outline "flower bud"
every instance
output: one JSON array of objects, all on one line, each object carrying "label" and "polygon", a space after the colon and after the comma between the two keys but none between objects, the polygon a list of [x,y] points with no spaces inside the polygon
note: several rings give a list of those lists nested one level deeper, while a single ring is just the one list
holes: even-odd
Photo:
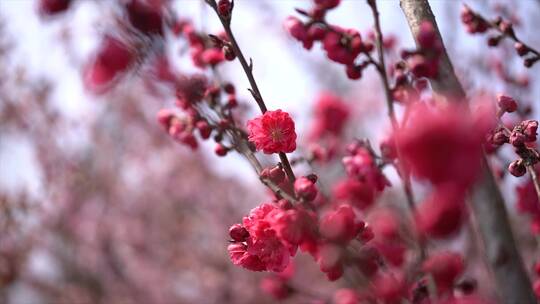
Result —
[{"label": "flower bud", "polygon": [[495,146],[500,146],[504,144],[509,142],[509,138],[506,134],[505,130],[501,128],[494,132],[490,139],[490,143],[494,145]]},{"label": "flower bud", "polygon": [[264,278],[260,283],[260,287],[262,291],[271,296],[277,300],[283,300],[287,298],[291,295],[293,290],[288,286],[286,281],[276,276],[270,276]]},{"label": "flower bud", "polygon": [[523,127],[523,132],[526,138],[525,141],[528,142],[532,142],[536,141],[537,137],[538,121],[534,120],[527,120],[520,123]]},{"label": "flower bud", "polygon": [[222,47],[222,51],[226,60],[231,61],[232,61],[236,58],[236,54],[235,54],[233,49],[231,48],[233,47],[228,44],[226,44]]},{"label": "flower bud", "polygon": [[264,178],[271,180],[273,183],[278,184],[282,183],[285,179],[285,173],[281,167],[280,166],[276,166],[272,168],[264,168],[260,175],[263,179]]},{"label": "flower bud", "polygon": [[397,158],[397,153],[395,145],[393,138],[387,138],[380,143],[380,148],[383,159],[392,160]]},{"label": "flower bud", "polygon": [[326,30],[323,28],[317,25],[312,25],[308,30],[307,34],[309,39],[315,41],[323,40],[326,34]]},{"label": "flower bud", "polygon": [[308,177],[302,177],[298,179],[297,179],[294,184],[294,189],[297,195],[302,199],[306,201],[310,201],[314,200],[317,195],[318,191],[314,181]]},{"label": "flower bud", "polygon": [[514,47],[516,51],[519,56],[525,56],[530,51],[523,43],[517,42],[514,45]]},{"label": "flower bud", "polygon": [[175,116],[174,113],[174,111],[170,109],[160,109],[157,115],[157,119],[160,124],[166,129],[164,130],[169,130],[171,123],[172,118]]},{"label": "flower bud", "polygon": [[514,129],[511,134],[509,140],[510,143],[515,147],[519,147],[523,146],[526,141],[527,138],[524,133],[520,130],[518,130]]},{"label": "flower bud", "polygon": [[219,156],[225,156],[228,152],[230,150],[221,144],[217,144],[215,148],[215,153]]},{"label": "flower bud", "polygon": [[219,0],[218,4],[217,5],[218,14],[222,17],[225,18],[230,18],[232,10],[232,3],[229,1],[231,0]]},{"label": "flower bud", "polygon": [[297,18],[292,16],[290,16],[284,21],[284,26],[287,32],[296,39],[303,42],[304,41],[308,39],[308,34],[304,24]]},{"label": "flower bud", "polygon": [[228,94],[235,94],[235,86],[231,83],[225,83],[223,87],[223,90]]},{"label": "flower bud", "polygon": [[502,111],[506,112],[511,113],[517,110],[517,104],[515,100],[511,97],[501,94],[500,93],[497,97],[497,101],[498,105]]},{"label": "flower bud", "polygon": [[240,224],[235,224],[231,226],[229,230],[229,234],[232,239],[237,242],[244,242],[249,236],[249,232]]},{"label": "flower bud", "polygon": [[360,67],[359,66],[351,65],[347,65],[346,69],[346,73],[349,79],[355,80],[361,78],[362,74],[362,71]]},{"label": "flower bud", "polygon": [[204,120],[201,120],[196,123],[196,127],[199,131],[200,134],[203,139],[208,139],[210,136],[212,131],[212,127]]},{"label": "flower bud", "polygon": [[526,168],[521,160],[516,160],[511,163],[508,168],[509,172],[516,177],[520,177],[526,174]]}]

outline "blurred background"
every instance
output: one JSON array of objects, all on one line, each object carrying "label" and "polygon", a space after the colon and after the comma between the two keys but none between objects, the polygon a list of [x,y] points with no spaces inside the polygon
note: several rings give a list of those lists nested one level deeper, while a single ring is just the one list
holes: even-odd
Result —
[{"label": "blurred background", "polygon": [[[119,0],[77,0],[62,14],[46,16],[39,12],[39,0],[1,0],[0,5],[0,303],[263,303],[272,300],[259,292],[258,281],[262,275],[237,268],[230,263],[227,252],[228,227],[267,198],[265,190],[246,161],[232,153],[221,159],[214,155],[212,144],[203,143],[196,152],[171,140],[156,121],[157,110],[174,104],[174,93],[155,84],[154,57],[141,62],[111,89],[99,94],[87,90],[82,76],[87,62],[93,56],[102,36],[114,30],[119,21]],[[298,8],[309,8],[310,1],[282,0],[236,0],[234,10],[233,29],[245,54],[254,60],[254,73],[269,108],[288,110],[296,121],[300,142],[306,141],[314,101],[321,91],[332,91],[351,105],[352,115],[347,131],[347,137],[368,137],[375,143],[389,132],[379,80],[370,70],[359,82],[347,79],[342,66],[330,62],[318,46],[307,52],[283,30],[282,22]],[[494,50],[487,47],[486,38],[468,35],[458,19],[463,1],[430,1],[451,59],[468,92],[505,92],[531,107],[536,119],[539,99],[538,66],[525,70],[510,44]],[[540,0],[482,1],[464,1],[487,16],[503,15],[514,19],[520,39],[539,47]],[[383,33],[396,39],[396,47],[388,56],[397,60],[400,48],[414,48],[413,40],[397,1],[379,1]],[[190,20],[199,31],[220,33],[219,20],[201,0],[171,0],[173,11],[178,17]],[[329,23],[359,29],[363,35],[369,31],[373,20],[365,0],[345,0],[328,18]],[[186,55],[186,42],[166,32],[159,52],[167,57],[173,69],[185,75],[197,72]],[[257,113],[247,89],[247,81],[238,63],[234,61],[219,66],[220,73],[236,85],[240,101],[251,106],[248,116]],[[325,280],[315,264],[297,271],[305,274],[299,284],[314,286]],[[514,179],[505,184],[508,202],[512,205]],[[338,162],[327,168],[330,175],[340,170]],[[326,286],[320,283],[320,291],[324,294]],[[388,198],[400,196],[390,191]],[[303,304],[307,299],[291,299]],[[299,256],[299,263],[310,257]]]}]

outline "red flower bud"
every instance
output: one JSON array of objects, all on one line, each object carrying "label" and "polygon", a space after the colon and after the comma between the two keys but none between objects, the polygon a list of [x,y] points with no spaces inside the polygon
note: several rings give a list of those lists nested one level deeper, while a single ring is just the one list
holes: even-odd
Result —
[{"label": "red flower bud", "polygon": [[514,129],[511,134],[509,140],[510,144],[511,144],[515,147],[522,147],[525,143],[527,139],[526,135],[521,131],[523,130],[515,129]]},{"label": "red flower bud", "polygon": [[302,177],[298,179],[297,179],[294,184],[294,188],[297,195],[301,198],[307,201],[311,201],[314,200],[317,195],[318,191],[314,181],[311,179],[307,177]]},{"label": "red flower bud", "polygon": [[38,4],[38,9],[40,14],[44,16],[47,15],[53,15],[66,11],[69,7],[72,1],[70,0],[40,0]]},{"label": "red flower bud", "polygon": [[517,110],[517,104],[515,100],[511,97],[501,94],[500,93],[497,97],[497,101],[499,108],[505,112],[511,113]]},{"label": "red flower bud", "polygon": [[262,291],[268,294],[277,300],[282,300],[287,298],[291,295],[293,290],[287,285],[286,281],[276,276],[270,276],[264,278],[260,283],[260,287]]},{"label": "red flower bud", "polygon": [[359,66],[355,66],[353,63],[352,65],[348,65],[346,68],[346,73],[349,79],[355,80],[361,78],[362,74],[362,70]]},{"label": "red flower bud", "polygon": [[212,127],[204,120],[201,120],[196,123],[196,127],[199,131],[200,134],[203,139],[208,139],[210,136],[212,131]]},{"label": "red flower bud", "polygon": [[521,124],[523,128],[523,132],[526,137],[526,142],[532,142],[536,141],[537,137],[537,131],[539,123],[535,120],[526,120],[521,123]]},{"label": "red flower bud", "polygon": [[513,161],[509,166],[508,169],[511,174],[517,177],[520,177],[526,174],[526,168],[521,160],[515,160],[517,161]]},{"label": "red flower bud", "polygon": [[231,83],[227,83],[223,86],[223,90],[228,94],[235,94],[235,88],[233,84]]},{"label": "red flower bud", "polygon": [[231,226],[229,230],[229,234],[232,239],[237,242],[242,242],[246,241],[249,236],[249,232],[240,224],[235,224]]},{"label": "red flower bud", "polygon": [[530,49],[523,44],[519,42],[516,42],[514,45],[514,47],[516,51],[519,56],[524,56],[529,53]]},{"label": "red flower bud", "polygon": [[230,1],[231,0],[219,0],[218,4],[217,5],[218,14],[222,17],[225,18],[230,18],[232,10],[232,5]]},{"label": "red flower bud", "polygon": [[272,168],[264,168],[260,175],[263,179],[264,178],[271,180],[273,183],[278,184],[282,183],[285,179],[285,173],[281,167],[280,166],[276,166]]},{"label": "red flower bud", "polygon": [[224,146],[223,145],[218,143],[215,148],[215,153],[219,156],[224,156],[228,153],[229,149]]},{"label": "red flower bud", "polygon": [[231,61],[232,61],[236,58],[236,54],[234,52],[232,48],[229,44],[225,44],[222,48],[222,51],[226,60]]}]

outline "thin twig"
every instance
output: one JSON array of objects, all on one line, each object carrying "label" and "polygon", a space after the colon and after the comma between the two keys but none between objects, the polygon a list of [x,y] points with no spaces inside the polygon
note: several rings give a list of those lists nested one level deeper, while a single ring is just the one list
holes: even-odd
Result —
[{"label": "thin twig", "polygon": [[527,168],[531,177],[532,182],[533,182],[536,193],[538,198],[538,202],[540,203],[540,184],[539,182],[537,173],[533,165],[527,165]]},{"label": "thin twig", "polygon": [[[215,0],[205,0],[212,7],[219,19],[226,33],[235,54],[238,58],[250,84],[250,88],[249,90],[259,107],[262,114],[263,114],[268,110],[255,80],[253,73],[253,63],[251,59],[249,65],[246,60],[246,59],[237,42],[231,28],[231,18],[226,19],[219,14]],[[295,176],[287,157],[285,153],[279,153],[279,156],[286,173],[291,183],[295,182]]]},{"label": "thin twig", "polygon": [[[395,132],[399,129],[399,125],[395,113],[392,90],[391,90],[387,74],[383,46],[383,36],[380,24],[380,17],[375,0],[367,0],[368,4],[371,8],[374,20],[375,36],[375,41],[378,57],[378,62],[372,59],[371,56],[368,57],[369,61],[376,67],[377,71],[380,76],[385,95],[387,108],[388,112],[388,116],[391,122],[393,131]],[[411,185],[410,176],[400,163],[397,164],[393,163],[401,178],[403,189],[406,197],[408,208],[414,216],[416,209]],[[420,259],[424,259],[426,255],[425,245],[418,239],[418,243],[420,254]],[[400,160],[399,149],[398,152],[398,160]]]}]

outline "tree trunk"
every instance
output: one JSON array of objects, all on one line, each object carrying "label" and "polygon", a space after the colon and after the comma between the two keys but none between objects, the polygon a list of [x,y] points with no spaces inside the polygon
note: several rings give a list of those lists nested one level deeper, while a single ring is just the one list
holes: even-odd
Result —
[{"label": "tree trunk", "polygon": [[[482,177],[475,187],[472,192],[470,205],[485,247],[485,256],[494,276],[501,303],[510,304],[532,304],[537,303],[527,274],[513,236],[504,201],[485,156],[484,155]],[[435,79],[429,79],[436,94],[442,97],[447,98],[449,102],[460,102],[466,100],[466,94],[455,73],[452,64],[444,47],[439,64],[439,73]],[[400,6],[407,20],[413,36],[416,37],[422,22],[426,21],[431,23],[442,41],[433,13],[427,0],[400,0]]]}]

